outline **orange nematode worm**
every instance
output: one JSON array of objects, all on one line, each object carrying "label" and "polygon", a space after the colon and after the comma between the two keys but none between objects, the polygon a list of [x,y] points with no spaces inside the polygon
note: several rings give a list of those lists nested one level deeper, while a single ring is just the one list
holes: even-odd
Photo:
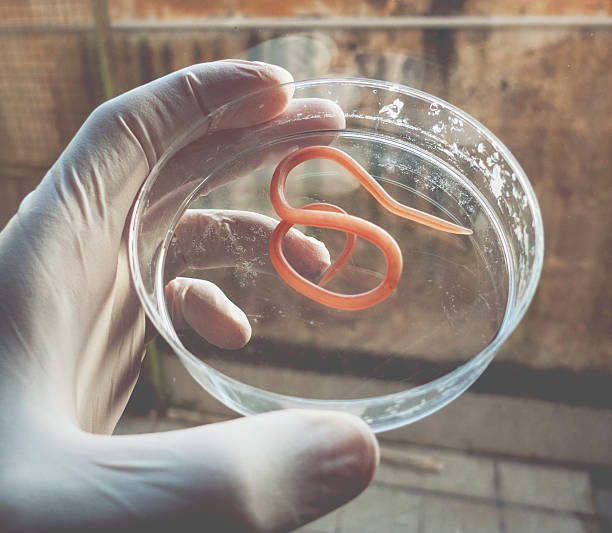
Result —
[{"label": "orange nematode worm", "polygon": [[[387,231],[367,220],[348,214],[338,206],[324,203],[312,203],[299,208],[290,207],[285,197],[284,190],[289,172],[299,164],[311,159],[328,159],[338,163],[351,173],[378,202],[389,211],[399,216],[445,232],[464,235],[473,234],[471,230],[402,204],[393,199],[363,167],[344,152],[328,146],[311,146],[294,151],[283,159],[276,168],[271,181],[270,192],[271,203],[281,220],[270,237],[270,258],[277,272],[289,285],[302,294],[317,302],[330,307],[345,310],[364,309],[378,304],[392,293],[401,276],[403,265],[402,255],[398,244]],[[345,247],[336,260],[328,269],[318,285],[301,276],[287,261],[282,249],[282,240],[294,224],[339,230],[347,234]],[[349,259],[355,247],[356,236],[366,239],[379,248],[386,259],[386,274],[382,282],[372,290],[357,294],[341,294],[328,290],[323,287],[342,267]]]}]

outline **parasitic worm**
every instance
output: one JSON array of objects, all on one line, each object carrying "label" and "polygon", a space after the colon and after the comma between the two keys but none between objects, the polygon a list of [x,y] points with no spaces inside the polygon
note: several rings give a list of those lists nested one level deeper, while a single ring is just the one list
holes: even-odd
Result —
[{"label": "parasitic worm", "polygon": [[[471,230],[402,204],[389,195],[379,183],[358,163],[343,151],[327,146],[310,146],[292,152],[279,163],[272,177],[270,188],[270,201],[281,220],[270,237],[270,258],[278,274],[295,290],[315,301],[329,307],[345,310],[355,310],[364,309],[378,304],[390,295],[400,279],[403,266],[402,254],[396,241],[387,231],[369,221],[349,214],[338,206],[325,203],[312,203],[299,208],[290,207],[285,197],[284,190],[289,172],[298,165],[310,159],[327,159],[338,163],[351,173],[372,196],[387,210],[399,216],[445,232],[463,235],[473,234]],[[282,248],[282,239],[294,224],[339,230],[347,234],[345,248],[316,285],[295,271],[285,258]],[[379,248],[385,257],[386,271],[384,280],[374,289],[358,294],[343,294],[331,291],[323,287],[342,267],[349,259],[354,249],[357,236],[364,238]]]}]

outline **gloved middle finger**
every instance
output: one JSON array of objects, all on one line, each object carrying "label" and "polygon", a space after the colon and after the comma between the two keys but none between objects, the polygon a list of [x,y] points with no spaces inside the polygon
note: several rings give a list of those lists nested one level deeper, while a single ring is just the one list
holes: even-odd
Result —
[{"label": "gloved middle finger", "polygon": [[[204,270],[214,268],[234,267],[238,264],[247,264],[252,271],[271,274],[274,270],[269,257],[268,249],[270,236],[277,224],[276,220],[258,213],[234,210],[212,210],[194,209],[185,212],[178,225],[169,248],[165,268],[165,281],[167,282],[189,270]],[[322,274],[330,266],[330,254],[322,242],[295,229],[291,229],[283,240],[283,248],[288,260],[296,270],[307,278],[314,279]]]}]

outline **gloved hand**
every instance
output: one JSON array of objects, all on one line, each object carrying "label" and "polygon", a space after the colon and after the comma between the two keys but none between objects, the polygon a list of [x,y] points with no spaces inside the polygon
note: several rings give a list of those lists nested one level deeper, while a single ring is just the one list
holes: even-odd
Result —
[{"label": "gloved hand", "polygon": [[[213,425],[151,435],[110,436],[136,382],[144,352],[145,318],[132,286],[127,261],[126,230],[132,203],[149,171],[167,147],[192,127],[195,118],[243,94],[291,80],[290,73],[270,65],[240,61],[224,61],[193,66],[124,94],[95,110],[35,191],[28,196],[0,236],[0,523],[3,531],[107,530],[240,531],[287,531],[316,518],[357,495],[371,481],[378,457],[376,440],[362,420],[345,414],[302,411],[282,411]],[[181,278],[170,283],[167,290],[175,321],[191,326],[217,344],[241,345],[251,334],[245,316],[214,286]],[[292,100],[286,89],[277,89],[274,104],[242,113],[232,121],[216,125],[230,141],[232,128],[257,128],[260,123],[276,119],[281,128],[285,118],[303,106],[325,106],[330,128],[342,121],[331,102]],[[207,227],[213,244],[218,220],[230,221],[239,234],[247,216],[268,232],[275,224],[254,214],[193,212],[183,229],[185,236]],[[330,260],[320,243],[293,232],[294,259],[306,271],[321,271]],[[201,259],[232,263],[231,251],[224,257]],[[180,263],[169,269],[180,274]]]}]

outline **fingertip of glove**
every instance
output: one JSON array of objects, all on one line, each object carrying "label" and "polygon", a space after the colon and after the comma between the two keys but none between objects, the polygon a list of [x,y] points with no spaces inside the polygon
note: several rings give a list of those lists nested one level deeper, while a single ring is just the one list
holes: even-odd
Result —
[{"label": "fingertip of glove", "polygon": [[168,284],[165,291],[166,303],[175,328],[180,329],[188,326],[212,344],[223,349],[234,350],[242,348],[250,339],[252,332],[251,326],[244,312],[238,307],[215,285],[205,280],[178,277]]},{"label": "fingertip of glove", "polygon": [[269,63],[258,61],[251,61],[243,59],[228,59],[223,61],[225,62],[238,64],[253,67],[260,70],[265,73],[273,84],[283,84],[290,83],[294,81],[292,74],[281,66]]},{"label": "fingertip of glove", "polygon": [[354,473],[357,481],[362,481],[362,486],[359,492],[369,484],[373,477],[380,460],[380,451],[378,442],[376,437],[367,423],[359,417],[345,413],[333,413],[334,423],[338,425],[336,432],[342,435],[345,448],[341,449],[342,453],[350,454],[357,456],[358,468]]},{"label": "fingertip of glove", "polygon": [[[310,127],[314,130],[333,130],[344,129],[346,126],[346,120],[344,111],[338,104],[331,100],[322,98],[316,98],[295,98],[289,105],[289,109],[294,113],[301,113],[301,116],[308,117]],[[334,138],[330,137],[327,141],[324,136],[319,142],[322,144],[326,144]]]},{"label": "fingertip of glove", "polygon": [[368,425],[359,417],[342,412],[298,411],[301,415],[302,430],[307,446],[312,451],[313,473],[318,469],[316,474],[317,482],[328,487],[327,493],[330,497],[328,504],[337,505],[354,497],[365,489],[372,480],[380,459],[379,445],[375,436]]},{"label": "fingertip of glove", "polygon": [[216,118],[223,123],[223,129],[250,126],[271,120],[283,112],[293,97],[294,89],[291,84],[293,77],[288,71],[281,67],[273,64],[231,59],[202,64],[190,68],[198,81],[191,86],[201,86],[205,95],[200,94],[200,99],[206,102],[206,109],[214,109],[232,102],[236,103],[225,108],[222,114]]},{"label": "fingertip of glove", "polygon": [[315,279],[328,269],[331,264],[331,255],[324,242],[312,237],[292,228],[287,234],[283,241],[283,246],[285,247],[288,260],[300,274],[311,280]]}]

